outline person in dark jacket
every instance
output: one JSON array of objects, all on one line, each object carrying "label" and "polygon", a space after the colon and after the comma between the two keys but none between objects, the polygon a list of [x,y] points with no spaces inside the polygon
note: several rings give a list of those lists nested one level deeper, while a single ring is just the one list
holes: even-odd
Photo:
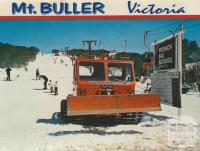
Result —
[{"label": "person in dark jacket", "polygon": [[41,75],[38,77],[44,79],[44,88],[42,89],[47,89],[47,84],[48,80],[47,76],[43,75]]},{"label": "person in dark jacket", "polygon": [[6,71],[7,77],[7,81],[11,81],[10,74],[11,70],[12,71],[10,67],[9,67],[4,71]]},{"label": "person in dark jacket", "polygon": [[147,83],[146,90],[145,88],[144,93],[150,93],[151,91],[151,84],[149,83]]},{"label": "person in dark jacket", "polygon": [[54,85],[55,94],[53,95],[58,95],[58,82],[56,81]]},{"label": "person in dark jacket", "polygon": [[40,73],[38,67],[36,70],[36,80],[39,80],[37,79],[41,80],[39,79]]},{"label": "person in dark jacket", "polygon": [[197,84],[198,90],[200,93],[200,80]]}]

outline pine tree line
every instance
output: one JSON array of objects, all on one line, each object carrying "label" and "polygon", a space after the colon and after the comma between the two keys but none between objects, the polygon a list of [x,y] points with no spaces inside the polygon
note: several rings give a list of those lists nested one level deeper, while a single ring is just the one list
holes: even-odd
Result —
[{"label": "pine tree line", "polygon": [[10,44],[6,44],[0,43],[0,66],[1,68],[5,68],[9,66],[14,67],[20,67],[25,66],[29,63],[27,62],[34,61],[36,58],[37,53],[38,55],[39,49],[35,47],[29,47],[19,46],[15,46]]}]

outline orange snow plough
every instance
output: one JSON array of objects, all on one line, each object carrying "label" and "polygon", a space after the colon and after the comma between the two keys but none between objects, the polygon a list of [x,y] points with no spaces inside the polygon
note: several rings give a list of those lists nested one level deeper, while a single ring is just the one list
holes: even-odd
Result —
[{"label": "orange snow plough", "polygon": [[125,115],[131,115],[138,118],[138,113],[141,113],[145,111],[151,111],[160,110],[160,94],[135,94],[135,84],[134,67],[133,62],[125,60],[108,60],[102,59],[103,60],[92,59],[77,59],[74,68],[74,90],[76,91],[76,95],[69,95],[66,99],[61,101],[61,113],[62,117],[67,117],[87,115],[106,115],[110,114]]}]

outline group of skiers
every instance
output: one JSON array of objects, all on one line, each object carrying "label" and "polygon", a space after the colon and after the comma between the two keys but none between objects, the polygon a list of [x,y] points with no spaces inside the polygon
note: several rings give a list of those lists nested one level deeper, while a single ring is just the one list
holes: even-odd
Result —
[{"label": "group of skiers", "polygon": [[[38,80],[43,79],[44,81],[44,88],[42,89],[47,89],[47,83],[50,87],[50,93],[54,93],[54,95],[58,95],[58,83],[59,82],[55,81],[54,86],[51,80],[49,80],[48,81],[48,77],[44,75],[40,75],[39,69],[37,67],[36,72],[36,80]],[[49,83],[47,82],[49,81]]]},{"label": "group of skiers", "polygon": [[[49,80],[49,84],[48,81],[48,77],[44,75],[40,75],[39,69],[37,67],[36,72],[36,80],[40,80],[42,78],[44,81],[44,88],[42,89],[47,89],[47,82],[48,84],[50,87],[50,93],[54,93],[54,95],[58,95],[58,83],[59,82],[55,81],[54,86],[51,80]],[[9,67],[5,69],[7,77],[6,79],[7,81],[11,81],[11,73],[12,69]]]}]

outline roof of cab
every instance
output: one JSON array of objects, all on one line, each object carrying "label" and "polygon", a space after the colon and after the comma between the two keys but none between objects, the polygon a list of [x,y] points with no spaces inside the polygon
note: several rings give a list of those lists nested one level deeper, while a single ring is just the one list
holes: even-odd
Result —
[{"label": "roof of cab", "polygon": [[127,60],[115,60],[101,59],[88,59],[78,58],[77,61],[80,62],[80,61],[87,62],[104,62],[117,63],[133,63],[133,61]]}]

